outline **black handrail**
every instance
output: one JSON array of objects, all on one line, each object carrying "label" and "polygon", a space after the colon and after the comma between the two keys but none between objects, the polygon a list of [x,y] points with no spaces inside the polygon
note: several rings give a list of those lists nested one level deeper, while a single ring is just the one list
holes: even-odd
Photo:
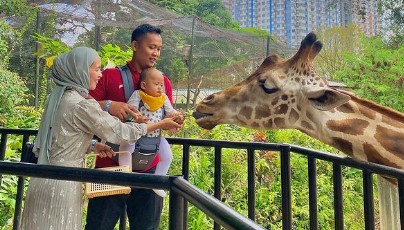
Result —
[{"label": "black handrail", "polygon": [[[47,165],[40,165],[25,163],[17,163],[0,161],[0,173],[5,174],[21,176],[27,176],[74,181],[104,183],[118,185],[139,187],[140,188],[147,188],[168,189],[176,195],[178,194],[186,199],[220,224],[228,229],[253,229],[262,230],[265,229],[256,223],[238,213],[223,203],[200,190],[181,177],[156,175],[152,174],[132,173],[115,172],[111,171],[82,168]],[[170,229],[173,230],[183,229],[182,225],[170,224]]]},{"label": "black handrail", "polygon": [[[372,175],[377,174],[398,179],[401,225],[404,226],[404,170],[397,169],[372,163],[365,162],[342,156],[294,145],[270,143],[240,142],[178,138],[166,138],[171,144],[183,146],[183,164],[182,173],[185,180],[189,178],[189,155],[191,146],[201,146],[214,148],[215,156],[215,197],[220,201],[221,168],[220,170],[221,154],[222,148],[243,149],[247,149],[248,169],[248,216],[253,222],[255,219],[255,186],[254,188],[255,177],[254,150],[268,150],[280,152],[281,156],[282,194],[282,223],[283,229],[292,229],[292,216],[290,200],[291,199],[290,172],[290,152],[301,154],[307,156],[308,160],[309,207],[310,229],[318,229],[317,204],[316,159],[327,161],[333,164],[334,207],[335,223],[335,229],[343,229],[344,225],[343,216],[343,200],[341,166],[346,166],[362,170],[363,174],[364,211],[365,219],[365,229],[374,230],[374,208]],[[179,195],[174,192],[170,197],[170,207],[179,207],[170,211],[170,229],[179,229],[178,226],[186,228],[188,215],[187,208],[188,203],[183,197],[187,195]],[[36,135],[37,130],[9,129],[0,128],[1,139],[0,148],[0,161],[5,152],[5,143],[8,134],[24,135],[24,140],[31,136]],[[233,227],[223,223],[224,219],[215,219],[215,230],[220,224],[231,228]],[[148,183],[149,188],[156,188]],[[0,183],[1,181],[1,171],[0,169]],[[21,160],[25,160],[24,155]],[[173,190],[176,188],[169,187]]]}]

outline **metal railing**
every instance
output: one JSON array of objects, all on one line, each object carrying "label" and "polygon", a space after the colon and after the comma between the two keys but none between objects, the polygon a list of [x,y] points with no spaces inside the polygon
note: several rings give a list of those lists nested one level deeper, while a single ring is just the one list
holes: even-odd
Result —
[{"label": "metal railing", "polygon": [[[404,227],[404,170],[397,169],[372,163],[355,160],[350,158],[293,145],[285,144],[222,141],[175,138],[167,138],[170,144],[182,145],[183,152],[182,169],[183,177],[171,177],[152,175],[122,173],[117,181],[116,175],[113,181],[106,179],[108,173],[100,170],[82,169],[69,170],[70,174],[63,171],[65,167],[34,165],[29,165],[18,163],[10,163],[0,162],[0,173],[6,173],[20,176],[18,186],[14,222],[19,223],[21,205],[23,180],[20,185],[21,176],[38,176],[52,178],[59,176],[58,178],[81,181],[96,182],[135,186],[149,188],[161,188],[170,190],[170,198],[169,221],[170,229],[186,229],[187,223],[187,202],[190,202],[214,219],[215,223],[214,229],[220,229],[220,225],[228,229],[263,229],[255,223],[255,158],[254,154],[256,150],[264,150],[279,151],[281,160],[282,220],[282,229],[292,230],[291,179],[291,167],[290,160],[291,152],[308,156],[309,216],[310,229],[318,229],[318,224],[316,166],[317,160],[332,162],[333,168],[334,209],[335,229],[344,229],[342,178],[341,166],[346,166],[362,170],[363,180],[364,211],[365,229],[374,229],[375,223],[372,174],[378,174],[398,179],[401,226]],[[247,149],[248,181],[248,219],[220,202],[221,198],[221,178],[222,148]],[[214,181],[214,195],[215,199],[187,182],[189,175],[190,146],[198,146],[213,147],[215,156]],[[37,134],[35,130],[24,130],[4,129],[0,128],[1,139],[0,148],[0,161],[4,159],[5,143],[9,134],[23,135],[23,143],[27,142],[30,136]],[[35,170],[24,172],[24,167],[36,167]],[[22,155],[22,161],[26,160],[28,156]],[[35,174],[41,172],[46,174]],[[23,153],[25,148],[23,144]]]}]

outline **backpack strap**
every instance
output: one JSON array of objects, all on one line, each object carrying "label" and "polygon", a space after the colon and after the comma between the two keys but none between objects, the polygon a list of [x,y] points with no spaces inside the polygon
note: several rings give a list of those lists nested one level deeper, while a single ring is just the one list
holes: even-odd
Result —
[{"label": "backpack strap", "polygon": [[118,68],[120,71],[121,77],[123,82],[123,86],[126,100],[127,102],[134,91],[134,85],[132,75],[129,68],[128,69],[127,65],[123,65],[125,66],[118,66]]}]

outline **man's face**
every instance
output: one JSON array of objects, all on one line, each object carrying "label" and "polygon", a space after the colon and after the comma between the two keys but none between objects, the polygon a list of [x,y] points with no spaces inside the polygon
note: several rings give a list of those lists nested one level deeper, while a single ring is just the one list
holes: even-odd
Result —
[{"label": "man's face", "polygon": [[142,37],[137,41],[133,41],[132,43],[132,47],[134,50],[134,61],[137,66],[141,68],[140,71],[146,68],[149,68],[154,66],[157,60],[160,56],[160,52],[162,47],[162,40],[161,35],[160,35],[156,33],[148,33]]}]

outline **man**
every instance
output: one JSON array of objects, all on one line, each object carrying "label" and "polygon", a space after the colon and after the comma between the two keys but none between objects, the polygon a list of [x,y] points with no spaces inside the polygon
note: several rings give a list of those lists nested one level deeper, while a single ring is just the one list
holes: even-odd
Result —
[{"label": "man", "polygon": [[[86,230],[113,230],[124,209],[126,203],[127,211],[130,229],[139,229],[143,230],[154,229],[158,229],[163,203],[163,199],[155,194],[151,189],[144,189],[132,188],[131,194],[127,195],[118,195],[94,198],[90,199],[88,204]],[[161,30],[157,27],[148,24],[144,24],[139,26],[133,31],[131,41],[131,46],[133,53],[131,61],[127,61],[127,66],[130,70],[133,80],[135,90],[139,88],[139,78],[142,70],[154,66],[159,57],[162,46]],[[99,81],[96,89],[89,93],[96,99],[104,110],[124,121],[130,116],[137,117],[137,110],[132,106],[126,103],[122,78],[118,68],[103,70],[103,76]],[[116,166],[118,163],[110,158],[97,158],[96,167],[107,167]],[[164,77],[165,92],[172,103],[172,87],[170,82],[167,77]],[[152,173],[154,168],[158,162],[158,154],[148,168],[147,173]],[[165,138],[161,138],[160,149],[168,144]]]}]

